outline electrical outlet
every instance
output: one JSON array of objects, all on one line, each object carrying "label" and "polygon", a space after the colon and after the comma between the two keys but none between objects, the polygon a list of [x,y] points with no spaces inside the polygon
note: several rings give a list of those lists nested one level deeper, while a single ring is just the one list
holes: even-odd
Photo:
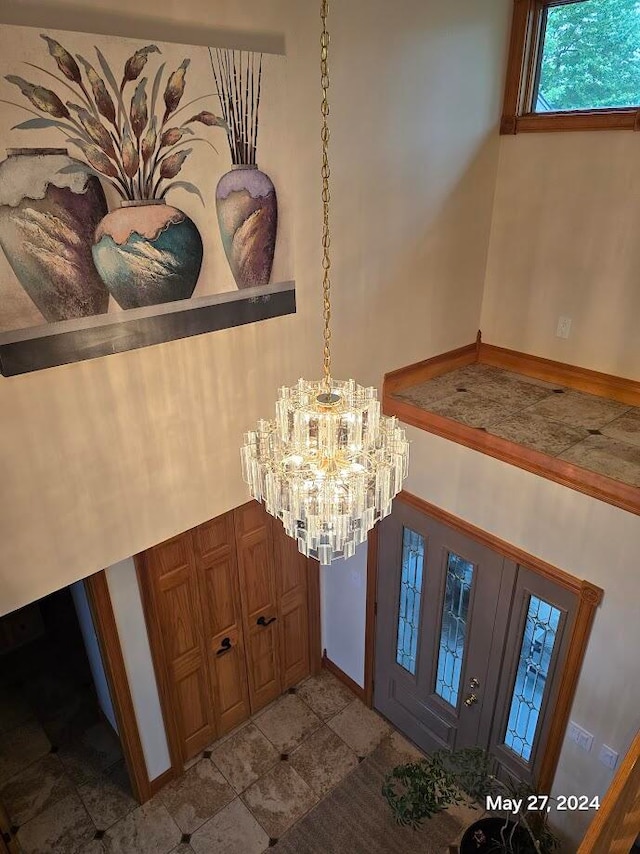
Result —
[{"label": "electrical outlet", "polygon": [[558,321],[557,327],[556,336],[560,338],[567,339],[569,338],[572,321],[572,318],[564,316],[559,316]]},{"label": "electrical outlet", "polygon": [[585,751],[590,751],[593,743],[593,735],[575,723],[571,721],[568,728],[568,738],[575,743]]},{"label": "electrical outlet", "polygon": [[599,761],[604,765],[612,770],[616,767],[619,758],[619,754],[608,746],[604,744],[601,747],[599,754]]}]

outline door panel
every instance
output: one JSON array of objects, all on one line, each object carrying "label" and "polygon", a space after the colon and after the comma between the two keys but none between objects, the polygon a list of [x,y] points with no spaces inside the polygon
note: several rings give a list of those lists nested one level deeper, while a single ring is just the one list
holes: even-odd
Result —
[{"label": "door panel", "polygon": [[206,654],[199,603],[199,594],[191,534],[187,533],[147,551],[145,563],[150,593],[158,620],[166,685],[169,692],[182,760],[186,761],[212,741],[215,735],[215,726],[210,701],[210,691],[206,663]]},{"label": "door panel", "polygon": [[392,515],[380,524],[378,583],[378,617],[376,640],[375,706],[426,751],[441,747],[456,748],[476,745],[480,729],[489,730],[495,699],[495,685],[487,691],[489,656],[505,561],[489,549],[428,518],[412,507],[396,501]]},{"label": "door panel", "polygon": [[199,581],[205,635],[207,646],[210,678],[213,694],[213,707],[219,736],[224,734],[248,718],[250,713],[241,607],[232,512],[228,513],[194,529],[194,542]]},{"label": "door panel", "polygon": [[296,541],[287,535],[280,521],[271,517],[274,552],[276,587],[278,603],[279,643],[282,685],[282,691],[291,687],[310,674],[308,587],[309,579],[307,558],[299,552]]},{"label": "door panel", "polygon": [[279,654],[278,617],[278,607],[274,568],[272,532],[268,515],[262,506],[255,501],[233,510],[242,607],[244,634],[247,652],[247,672],[251,712],[255,712],[280,695],[282,688]]},{"label": "door panel", "polygon": [[506,652],[498,696],[497,707],[492,736],[492,750],[504,768],[513,776],[534,784],[539,771],[551,720],[547,712],[554,704],[560,689],[560,681],[553,676],[562,670],[567,654],[575,617],[576,595],[520,565],[514,592],[512,617],[507,634]]}]

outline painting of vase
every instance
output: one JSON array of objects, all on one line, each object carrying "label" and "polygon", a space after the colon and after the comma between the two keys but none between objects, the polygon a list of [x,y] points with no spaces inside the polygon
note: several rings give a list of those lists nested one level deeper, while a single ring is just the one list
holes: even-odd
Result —
[{"label": "painting of vase", "polygon": [[98,225],[92,250],[95,265],[108,290],[122,309],[130,309],[190,298],[196,285],[202,263],[203,247],[199,232],[192,220],[181,211],[160,200],[123,202],[120,208],[108,214]]},{"label": "painting of vase", "polygon": [[[276,190],[271,178],[256,165],[262,82],[262,56],[238,51],[216,49],[210,51],[213,71],[217,89],[221,94],[221,104],[233,166],[220,180],[216,188],[216,209],[221,236],[227,259],[239,289],[269,285],[275,253],[278,224],[278,206]],[[245,80],[245,86],[236,84],[237,79]]]},{"label": "painting of vase", "polygon": [[295,312],[289,144],[286,134],[286,59],[278,55],[5,25],[0,30],[0,149],[9,153],[0,164],[0,372],[5,376],[244,324]]},{"label": "painting of vase", "polygon": [[7,149],[7,159],[0,163],[0,244],[20,284],[47,321],[58,321],[106,313],[109,293],[93,265],[91,246],[94,230],[107,211],[105,194],[97,177],[84,173],[67,174],[63,171],[74,163],[65,149]]}]

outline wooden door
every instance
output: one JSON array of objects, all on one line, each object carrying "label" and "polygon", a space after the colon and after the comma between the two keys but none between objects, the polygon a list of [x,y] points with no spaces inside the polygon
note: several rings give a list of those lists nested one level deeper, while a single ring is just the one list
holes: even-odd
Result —
[{"label": "wooden door", "polygon": [[213,695],[213,706],[218,736],[222,735],[250,717],[250,712],[237,564],[233,516],[231,511],[194,529],[193,536],[201,599],[203,624],[207,648],[210,681]]},{"label": "wooden door", "polygon": [[504,558],[482,545],[425,516],[410,506],[397,502],[392,513],[380,526],[378,569],[378,614],[374,705],[427,753],[442,747],[455,748],[472,747],[488,739],[495,706],[496,680],[489,672],[496,624],[501,622],[498,613],[503,573],[514,575],[515,567],[506,567]]},{"label": "wooden door", "polygon": [[213,741],[216,731],[211,699],[207,662],[207,649],[204,638],[198,581],[191,532],[187,532],[146,551],[141,576],[143,594],[150,602],[151,630],[157,671],[170,711],[168,724],[174,729],[174,743],[180,751],[180,759],[183,763]]},{"label": "wooden door", "polygon": [[269,517],[262,505],[256,502],[250,502],[235,510],[234,517],[245,643],[247,652],[247,670],[250,702],[252,714],[282,694],[279,647],[278,602],[274,568],[272,530]]},{"label": "wooden door", "polygon": [[282,690],[286,690],[299,682],[310,673],[309,615],[308,595],[309,583],[309,560],[299,552],[296,541],[286,534],[280,521],[270,516],[273,538],[278,616],[278,632],[281,670]]}]

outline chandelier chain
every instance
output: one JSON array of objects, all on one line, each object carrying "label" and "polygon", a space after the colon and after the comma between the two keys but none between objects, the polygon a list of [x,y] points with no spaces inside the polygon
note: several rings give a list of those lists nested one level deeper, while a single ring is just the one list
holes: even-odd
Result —
[{"label": "chandelier chain", "polygon": [[321,59],[320,64],[322,96],[321,108],[322,118],[321,138],[322,144],[322,186],[323,220],[322,238],[323,256],[322,264],[323,270],[323,306],[324,326],[323,377],[326,392],[330,393],[331,381],[331,356],[330,347],[331,331],[330,327],[331,313],[330,290],[331,286],[330,271],[331,264],[330,253],[330,232],[329,205],[331,197],[330,190],[329,140],[330,134],[328,123],[329,110],[328,93],[329,85],[328,62],[329,34],[327,28],[328,0],[321,0],[321,8],[322,30],[320,43],[321,47]]}]

